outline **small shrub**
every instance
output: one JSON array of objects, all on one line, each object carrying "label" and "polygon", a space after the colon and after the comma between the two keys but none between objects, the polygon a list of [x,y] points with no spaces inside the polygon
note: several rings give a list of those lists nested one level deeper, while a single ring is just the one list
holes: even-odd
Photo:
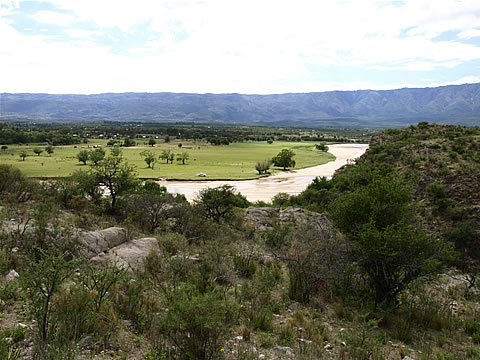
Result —
[{"label": "small shrub", "polygon": [[241,276],[245,278],[251,279],[255,273],[257,268],[256,262],[254,261],[252,256],[250,255],[237,255],[233,257],[233,259],[234,267],[237,273]]},{"label": "small shrub", "polygon": [[18,327],[14,329],[7,329],[0,332],[0,358],[7,360],[15,360],[20,359],[20,348],[17,344],[25,338],[25,329]]},{"label": "small shrub", "polygon": [[94,332],[94,328],[96,313],[92,301],[90,293],[80,286],[76,286],[69,289],[65,292],[59,295],[52,304],[52,324],[54,324],[54,334],[52,334],[55,340],[55,344],[61,346],[72,341],[78,341],[84,336]]},{"label": "small shrub", "polygon": [[480,358],[480,351],[477,349],[473,347],[467,347],[465,351],[465,355],[470,359],[476,359]]},{"label": "small shrub", "polygon": [[275,207],[285,207],[287,206],[289,201],[290,195],[286,193],[279,193],[273,197],[272,200],[272,205]]},{"label": "small shrub", "polygon": [[291,225],[279,223],[275,223],[272,229],[266,231],[261,235],[264,239],[267,246],[272,249],[278,249],[286,245],[290,242],[290,236],[293,230]]},{"label": "small shrub", "polygon": [[20,298],[19,287],[18,281],[10,281],[5,283],[0,286],[0,300],[1,300],[7,305],[12,305],[14,302]]},{"label": "small shrub", "polygon": [[375,358],[382,346],[382,340],[377,337],[374,329],[377,328],[378,322],[374,320],[362,321],[361,328],[356,331],[348,332],[346,338],[347,350],[350,356],[350,358],[360,360],[368,360],[372,358]]},{"label": "small shrub", "polygon": [[159,329],[160,333],[165,340],[175,345],[175,351],[184,359],[196,359],[201,360],[221,358],[223,354],[221,350],[228,330],[233,324],[231,317],[234,305],[224,300],[222,292],[209,292],[205,294],[199,294],[192,288],[188,286],[187,287],[167,294],[169,311],[165,313],[160,320],[159,325]]},{"label": "small shrub", "polygon": [[426,192],[435,200],[444,198],[447,196],[446,189],[445,185],[443,184],[431,183],[426,186]]},{"label": "small shrub", "polygon": [[296,333],[294,329],[291,326],[287,325],[288,326],[283,326],[278,329],[279,343],[284,346],[293,346],[295,342]]},{"label": "small shrub", "polygon": [[282,281],[282,271],[281,266],[277,263],[271,262],[267,262],[263,267],[262,265],[256,273],[255,282],[255,287],[261,292],[271,291],[273,289]]},{"label": "small shrub", "polygon": [[464,324],[464,328],[465,332],[469,335],[474,335],[472,334],[479,333],[480,335],[480,322],[476,321],[472,319],[466,319]]},{"label": "small shrub", "polygon": [[273,347],[275,343],[273,338],[272,337],[269,333],[260,333],[259,338],[259,343],[262,348],[264,348],[269,349]]},{"label": "small shrub", "polygon": [[156,311],[154,304],[150,296],[144,283],[138,279],[133,279],[130,281],[125,281],[119,284],[118,289],[115,294],[115,297],[113,301],[119,314],[125,319],[132,321],[133,324],[137,332],[142,333],[148,329],[151,325],[153,320],[153,315]]},{"label": "small shrub", "polygon": [[181,250],[186,246],[187,240],[183,235],[176,233],[169,233],[162,235],[159,239],[159,244],[162,249],[166,251],[169,255],[173,255],[177,254],[177,252]]},{"label": "small shrub", "polygon": [[265,309],[265,308],[258,311],[253,311],[250,316],[250,325],[253,329],[254,330],[269,331],[272,329],[273,325],[273,316],[272,312],[268,309]]}]

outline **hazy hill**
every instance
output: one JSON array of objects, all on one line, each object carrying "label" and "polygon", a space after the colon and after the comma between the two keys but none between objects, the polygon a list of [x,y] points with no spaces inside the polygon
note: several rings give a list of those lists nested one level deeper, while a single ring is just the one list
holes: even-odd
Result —
[{"label": "hazy hill", "polygon": [[136,121],[226,123],[325,126],[365,126],[400,127],[424,121],[470,125],[480,125],[480,83],[432,88],[403,89],[382,91],[371,90],[281,94],[275,95],[210,94],[163,93],[112,93],[89,95],[10,94],[6,93],[0,94],[0,120],[67,121]]}]

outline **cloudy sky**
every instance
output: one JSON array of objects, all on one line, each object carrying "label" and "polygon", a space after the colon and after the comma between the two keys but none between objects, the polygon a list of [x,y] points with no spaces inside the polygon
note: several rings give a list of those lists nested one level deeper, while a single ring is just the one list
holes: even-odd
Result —
[{"label": "cloudy sky", "polygon": [[474,0],[150,0],[42,0],[38,1],[0,0],[0,92],[96,93],[107,92],[143,92],[254,93],[258,94],[336,90],[387,89],[406,87],[421,87],[480,82],[480,0]]}]

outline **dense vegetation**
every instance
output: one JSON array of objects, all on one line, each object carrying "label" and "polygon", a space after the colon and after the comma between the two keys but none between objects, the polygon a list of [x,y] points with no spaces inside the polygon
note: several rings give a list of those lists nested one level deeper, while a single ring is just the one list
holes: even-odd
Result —
[{"label": "dense vegetation", "polygon": [[[480,359],[480,311],[479,290],[475,282],[479,267],[479,163],[480,129],[422,123],[403,130],[388,130],[373,138],[367,155],[337,173],[332,180],[316,179],[302,194],[292,197],[280,193],[272,204],[251,204],[230,186],[203,190],[192,205],[181,196],[171,195],[155,182],[137,180],[119,148],[107,152],[86,170],[56,181],[34,182],[10,165],[0,165],[1,232],[0,270],[12,280],[0,280],[0,304],[4,317],[0,324],[0,358],[85,359],[95,356],[100,359],[274,359],[285,358],[312,359],[402,359],[406,356],[422,360]],[[138,238],[155,237],[155,245],[138,267],[123,267],[118,263],[97,263],[99,257],[87,256],[81,233],[114,225],[122,227],[131,247]],[[106,197],[102,190],[105,185],[111,190]],[[291,207],[287,205],[311,209],[315,212]]]},{"label": "dense vegetation", "polygon": [[215,126],[196,124],[165,124],[134,122],[124,123],[112,123],[108,122],[89,124],[70,124],[0,123],[0,144],[8,145],[12,144],[47,143],[53,145],[63,145],[76,144],[94,139],[110,139],[118,144],[123,144],[126,138],[143,142],[150,140],[166,142],[174,139],[183,140],[204,140],[213,144],[226,145],[233,142],[274,140],[279,141],[305,141],[366,142],[374,132],[368,129],[356,128],[285,128],[261,126],[243,126],[219,125]]}]

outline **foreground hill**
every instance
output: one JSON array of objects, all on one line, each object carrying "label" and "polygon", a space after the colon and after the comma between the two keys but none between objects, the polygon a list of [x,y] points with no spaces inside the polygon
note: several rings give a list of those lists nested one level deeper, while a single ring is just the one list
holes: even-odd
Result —
[{"label": "foreground hill", "polygon": [[[480,128],[423,123],[403,130],[387,130],[373,138],[370,150],[356,162],[343,167],[331,180],[317,178],[301,196],[277,195],[273,206],[263,203],[252,204],[228,185],[201,191],[193,205],[182,196],[172,195],[154,181],[137,182],[120,153],[110,155],[90,172],[55,181],[35,182],[10,165],[0,164],[0,359],[111,359],[156,360],[169,359],[236,360],[240,359],[459,360],[480,359],[480,290],[474,283],[480,264],[478,206]],[[107,178],[102,169],[111,169],[123,163],[122,177],[111,178],[114,191],[105,197],[103,188]]]},{"label": "foreground hill", "polygon": [[227,123],[315,126],[342,126],[402,127],[422,121],[435,121],[441,123],[453,123],[467,125],[478,125],[480,121],[480,84],[467,84],[465,85],[380,91],[371,90],[281,94],[277,95],[146,93],[131,93],[84,95],[14,94],[5,93],[0,95],[0,120],[15,121],[29,120],[34,121],[83,121],[135,121]]}]

